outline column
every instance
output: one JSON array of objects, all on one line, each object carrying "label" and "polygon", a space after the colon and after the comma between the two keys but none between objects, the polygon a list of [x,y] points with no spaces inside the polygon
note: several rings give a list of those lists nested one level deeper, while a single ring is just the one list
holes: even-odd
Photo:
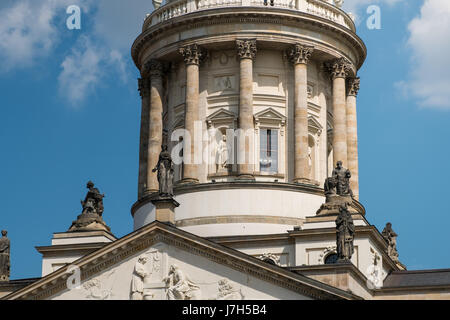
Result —
[{"label": "column", "polygon": [[310,182],[309,176],[308,135],[308,131],[307,84],[307,63],[314,49],[313,47],[304,46],[296,43],[288,52],[288,56],[294,66],[294,128],[295,140],[294,144],[295,152],[295,159],[294,182],[299,183],[306,183]]},{"label": "column", "polygon": [[350,63],[344,58],[340,58],[330,64],[330,68],[333,85],[333,154],[334,164],[338,161],[342,161],[344,167],[348,167],[347,156],[347,129],[346,106],[346,80],[350,67]]},{"label": "column", "polygon": [[[187,133],[184,138],[184,148],[183,152],[184,156],[183,163],[183,178],[179,183],[198,183],[198,165],[193,161],[195,160],[194,155],[196,146],[194,136],[194,130],[195,122],[199,120],[199,66],[201,62],[206,56],[206,52],[196,44],[193,44],[180,48],[179,53],[183,56],[186,67],[186,87],[185,110],[185,129]],[[202,141],[198,141],[198,143],[202,143]]]},{"label": "column", "polygon": [[240,89],[239,112],[239,129],[241,129],[239,138],[246,140],[241,140],[238,147],[239,152],[238,155],[238,165],[239,179],[245,179],[254,180],[254,161],[255,157],[254,152],[254,145],[253,141],[254,137],[253,94],[253,61],[256,56],[257,49],[255,39],[247,39],[245,40],[236,40],[237,50],[240,61]]},{"label": "column", "polygon": [[163,139],[163,121],[162,117],[163,111],[163,85],[162,80],[163,66],[161,62],[152,59],[147,64],[147,68],[150,78],[150,105],[148,129],[149,134],[148,139],[148,150],[147,171],[146,169],[147,176],[146,183],[147,187],[145,192],[147,194],[159,191],[159,186],[156,172],[151,171],[156,167],[161,151],[161,147]]},{"label": "column", "polygon": [[348,168],[351,173],[350,186],[353,192],[355,199],[359,200],[359,188],[358,165],[358,156],[357,133],[357,119],[356,102],[357,96],[360,86],[360,78],[358,77],[356,78],[350,78],[348,82],[348,86],[347,107],[346,111],[347,121],[347,150]]},{"label": "column", "polygon": [[139,165],[138,188],[138,199],[141,199],[144,194],[147,185],[146,181],[147,175],[147,160],[148,142],[149,130],[148,132],[149,124],[150,96],[150,80],[147,76],[142,76],[142,78],[138,79],[138,86],[141,97],[141,113],[140,136]]}]

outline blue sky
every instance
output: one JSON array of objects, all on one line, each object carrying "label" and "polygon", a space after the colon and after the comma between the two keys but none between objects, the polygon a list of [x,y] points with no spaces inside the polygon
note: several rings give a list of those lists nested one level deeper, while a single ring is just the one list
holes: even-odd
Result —
[{"label": "blue sky", "polygon": [[[123,236],[132,230],[130,208],[136,199],[137,189],[140,102],[136,80],[139,75],[131,60],[130,47],[140,28],[146,13],[152,10],[149,0],[130,1],[126,6],[120,0],[2,0],[0,7],[0,145],[2,153],[0,160],[1,229],[8,229],[12,245],[12,279],[40,276],[42,259],[33,246],[49,245],[52,233],[65,231],[80,212],[80,201],[86,193],[85,184],[91,178],[106,195],[104,216],[116,236]],[[409,269],[450,268],[450,254],[446,246],[449,241],[450,210],[447,204],[447,183],[450,179],[448,168],[450,125],[450,71],[447,56],[450,46],[447,34],[450,30],[450,6],[447,1],[365,0],[347,0],[345,6],[357,16],[359,34],[368,47],[368,58],[360,72],[361,88],[358,100],[360,179],[361,202],[366,206],[368,220],[382,230],[386,222],[392,222],[394,230],[399,234],[398,245],[401,260]],[[66,29],[66,7],[75,3],[82,7],[82,30]],[[366,27],[367,7],[373,3],[381,7],[381,30],[370,30]]]}]

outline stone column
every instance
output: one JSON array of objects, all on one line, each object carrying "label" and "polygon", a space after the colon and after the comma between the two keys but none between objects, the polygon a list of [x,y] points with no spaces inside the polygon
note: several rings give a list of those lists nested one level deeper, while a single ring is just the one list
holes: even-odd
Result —
[{"label": "stone column", "polygon": [[152,172],[158,161],[161,150],[161,146],[163,141],[163,122],[162,118],[163,108],[163,86],[162,79],[163,67],[162,63],[156,60],[151,60],[147,63],[147,67],[150,77],[150,106],[148,130],[149,131],[148,144],[147,176],[146,182],[147,186],[145,194],[156,192],[160,189],[159,188],[156,172]]},{"label": "stone column", "polygon": [[195,146],[194,135],[194,126],[196,121],[199,121],[199,66],[201,62],[206,56],[206,52],[196,44],[192,44],[179,49],[179,53],[183,56],[186,66],[186,86],[185,109],[185,130],[190,134],[183,139],[185,148],[183,151],[185,162],[183,162],[183,177],[180,183],[198,183],[199,179],[198,174],[198,166],[194,161]]},{"label": "stone column", "polygon": [[358,77],[356,78],[350,78],[348,82],[348,87],[347,106],[346,110],[347,120],[347,148],[348,168],[351,173],[350,186],[353,192],[355,199],[359,200],[359,189],[358,166],[358,156],[357,133],[357,121],[356,100],[357,96],[360,86],[360,78]]},{"label": "stone column", "polygon": [[295,159],[294,182],[299,183],[306,183],[310,182],[309,175],[308,146],[309,148],[308,137],[308,131],[307,84],[307,63],[314,49],[313,47],[304,46],[297,44],[288,51],[288,56],[294,65],[294,75],[295,79],[294,86],[294,123],[295,141],[294,145],[295,151]]},{"label": "stone column", "polygon": [[254,128],[253,103],[253,60],[256,56],[257,49],[255,39],[248,39],[244,40],[236,40],[238,55],[240,58],[240,82],[239,127],[241,133],[240,138],[246,141],[239,143],[239,147],[238,160],[241,156],[241,163],[238,162],[239,179],[245,179],[254,180],[254,161],[255,157],[254,152],[253,134]]},{"label": "stone column", "polygon": [[344,58],[340,58],[330,64],[330,68],[333,84],[333,154],[334,164],[338,161],[342,161],[344,167],[348,167],[347,154],[347,129],[346,106],[346,80],[350,67],[350,63]]},{"label": "stone column", "polygon": [[144,75],[142,78],[138,79],[138,86],[142,101],[141,112],[140,139],[139,162],[138,190],[138,199],[142,198],[147,187],[147,160],[149,128],[150,104],[150,79]]}]

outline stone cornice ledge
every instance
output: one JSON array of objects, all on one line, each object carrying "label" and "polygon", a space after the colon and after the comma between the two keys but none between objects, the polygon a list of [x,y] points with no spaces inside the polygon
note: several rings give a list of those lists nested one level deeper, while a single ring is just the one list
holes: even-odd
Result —
[{"label": "stone cornice ledge", "polygon": [[337,34],[339,34],[352,43],[355,50],[358,46],[360,51],[359,58],[360,60],[356,68],[359,69],[363,63],[367,54],[367,49],[361,38],[353,31],[337,23],[327,19],[307,13],[294,11],[280,8],[273,8],[269,11],[264,7],[230,7],[226,8],[218,8],[198,11],[179,16],[153,26],[142,32],[133,43],[131,53],[136,66],[141,70],[141,64],[139,60],[139,55],[145,43],[151,40],[155,40],[159,34],[161,34],[168,30],[185,25],[193,26],[200,23],[217,24],[227,22],[232,22],[232,19],[242,22],[246,20],[255,22],[255,19],[262,19],[267,22],[269,19],[278,20],[282,23],[288,25],[298,23],[307,23],[317,26],[324,31],[331,29]]},{"label": "stone cornice ledge", "polygon": [[[266,182],[260,181],[252,182],[237,181],[233,182],[223,182],[209,183],[193,184],[179,185],[175,186],[174,191],[175,196],[187,193],[210,191],[215,190],[238,189],[263,189],[282,190],[313,194],[319,196],[323,196],[325,201],[324,192],[322,188],[313,185],[285,183],[277,182]],[[143,197],[134,204],[131,209],[131,214],[134,218],[134,213],[140,208],[154,199],[155,195],[154,194],[150,194]]]}]

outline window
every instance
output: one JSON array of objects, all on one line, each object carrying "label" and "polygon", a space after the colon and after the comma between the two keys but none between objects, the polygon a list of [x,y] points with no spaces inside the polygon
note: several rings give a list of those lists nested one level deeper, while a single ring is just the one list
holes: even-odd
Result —
[{"label": "window", "polygon": [[332,253],[327,256],[326,256],[325,260],[325,264],[333,264],[337,263],[338,257],[339,256],[335,253]]},{"label": "window", "polygon": [[278,172],[278,129],[261,129],[260,134],[260,172],[267,172],[274,173]]}]

